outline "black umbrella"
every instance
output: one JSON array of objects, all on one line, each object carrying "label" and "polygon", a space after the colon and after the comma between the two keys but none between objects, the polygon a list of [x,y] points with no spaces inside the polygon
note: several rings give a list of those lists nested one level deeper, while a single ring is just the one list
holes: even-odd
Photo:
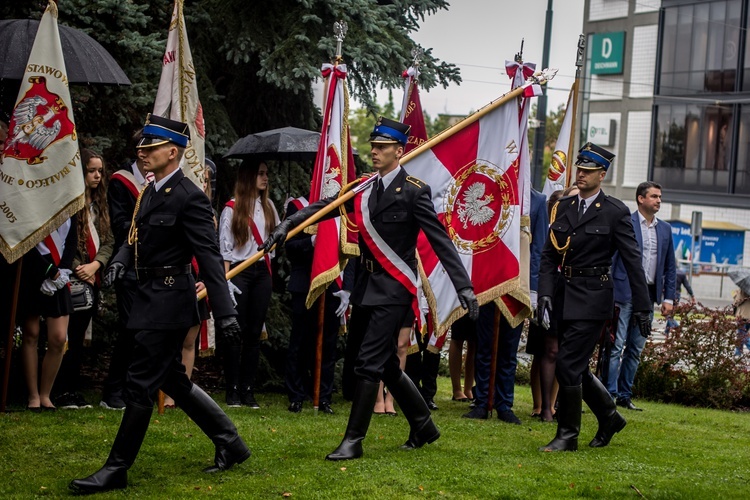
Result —
[{"label": "black umbrella", "polygon": [[248,135],[237,141],[223,157],[228,158],[234,158],[297,161],[314,160],[316,156],[321,133],[292,127],[285,127]]},{"label": "black umbrella", "polygon": [[[59,25],[59,31],[68,80],[71,83],[130,85],[130,81],[123,71],[107,50],[87,34],[75,28]],[[38,30],[39,21],[11,19],[12,20],[0,20],[0,80],[4,79],[21,80]]]}]

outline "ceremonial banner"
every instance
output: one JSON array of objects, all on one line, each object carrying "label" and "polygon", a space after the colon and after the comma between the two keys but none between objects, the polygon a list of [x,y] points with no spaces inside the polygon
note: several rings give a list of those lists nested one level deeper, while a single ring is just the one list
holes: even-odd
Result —
[{"label": "ceremonial banner", "polygon": [[163,59],[162,72],[153,110],[153,114],[188,124],[191,137],[181,162],[183,174],[203,190],[203,173],[205,166],[205,130],[202,106],[199,99],[196,73],[186,31],[183,13],[183,0],[175,0],[174,8],[169,30],[166,50]]},{"label": "ceremonial banner", "polygon": [[575,110],[573,105],[574,97],[577,87],[577,82],[572,87],[567,101],[565,115],[556,141],[555,148],[543,188],[543,194],[548,198],[554,191],[564,189],[570,185],[570,177],[571,173],[570,164],[572,153],[572,133],[571,133],[573,117]]},{"label": "ceremonial banner", "polygon": [[405,154],[424,143],[427,139],[427,135],[421,103],[419,95],[418,80],[419,70],[414,67],[409,67],[402,75],[405,80],[404,93],[402,104],[401,113],[399,121],[407,125],[411,126],[409,137],[404,152]]},{"label": "ceremonial banner", "polygon": [[[451,133],[451,128],[425,144],[429,149],[420,148],[400,161],[407,172],[430,185],[435,210],[446,228],[472,281],[480,306],[519,288],[519,269],[520,195],[518,191],[519,159],[520,144],[517,101],[510,99],[466,125],[461,122],[453,127],[459,132]],[[435,336],[440,337],[454,321],[466,313],[461,307],[455,290],[446,272],[432,250],[425,236],[421,234],[418,240],[418,252],[420,260],[423,286],[433,320]],[[470,122],[471,116],[463,121]],[[448,136],[440,141],[442,135]]]},{"label": "ceremonial banner", "polygon": [[50,1],[41,20],[21,84],[17,100],[9,125],[8,136],[3,147],[0,169],[0,250],[7,261],[13,263],[84,206],[84,181],[81,169],[77,136],[57,22],[58,12],[55,2]]},{"label": "ceremonial banner", "polygon": [[[322,74],[326,81],[325,101],[321,136],[313,172],[309,199],[310,203],[336,195],[348,183],[356,179],[348,123],[349,102],[347,89],[345,82],[347,71],[346,65],[323,64]],[[358,255],[356,234],[348,231],[344,222],[339,217],[318,223],[312,268],[310,290],[305,304],[309,309],[315,301],[334,280],[341,280],[341,273],[345,265],[347,256]]]}]

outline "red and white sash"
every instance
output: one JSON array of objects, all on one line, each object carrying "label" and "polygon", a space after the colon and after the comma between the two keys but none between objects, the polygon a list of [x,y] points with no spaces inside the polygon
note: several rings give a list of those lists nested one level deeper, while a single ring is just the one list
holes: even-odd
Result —
[{"label": "red and white sash", "polygon": [[[248,219],[248,225],[250,228],[254,239],[258,246],[262,246],[264,242],[254,221],[251,215]],[[269,273],[272,275],[272,270],[270,256],[266,253],[264,257]],[[235,200],[232,199],[227,202],[225,206],[233,209],[234,211]]]},{"label": "red and white sash", "polygon": [[54,230],[41,242],[35,246],[41,255],[50,255],[56,267],[59,266],[65,246],[65,241],[71,227],[71,220],[67,219],[58,229]]},{"label": "red and white sash", "polygon": [[136,199],[140,193],[141,189],[140,185],[134,175],[133,172],[127,169],[121,169],[116,172],[111,176],[111,180],[117,180],[123,183]]},{"label": "red and white sash", "polygon": [[354,207],[355,211],[355,220],[362,238],[375,259],[389,275],[404,286],[413,295],[412,307],[416,318],[421,317],[417,296],[417,289],[421,287],[421,280],[401,257],[386,243],[373,226],[370,218],[368,202],[373,189],[369,188],[358,193],[355,197]]}]

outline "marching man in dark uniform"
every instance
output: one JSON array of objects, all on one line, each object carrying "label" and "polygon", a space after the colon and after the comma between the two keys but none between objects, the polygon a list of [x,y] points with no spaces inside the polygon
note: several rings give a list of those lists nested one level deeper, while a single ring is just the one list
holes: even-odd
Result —
[{"label": "marching man in dark uniform", "polygon": [[188,379],[181,361],[181,348],[189,328],[199,322],[194,280],[190,264],[193,256],[197,258],[219,328],[229,343],[238,338],[240,330],[228,291],[214,229],[213,214],[208,198],[195,184],[183,175],[179,163],[189,139],[189,130],[186,124],[168,119],[149,115],[137,149],[146,171],[154,173],[155,180],[140,193],[136,205],[128,241],[114,257],[105,275],[104,285],[109,286],[124,275],[127,269],[134,265],[138,284],[132,307],[140,314],[130,316],[127,327],[136,331],[133,358],[127,372],[125,394],[126,407],[120,427],[105,465],[91,476],[71,481],[70,488],[78,493],[91,493],[127,487],[127,471],[136,458],[149,424],[156,394],[160,388],[173,399],[213,442],[216,450],[214,464],[206,472],[225,470],[249,457],[250,451],[238,434],[236,427],[210,396]]},{"label": "marching man in dark uniform", "polygon": [[593,447],[605,447],[614,435],[625,427],[627,421],[617,412],[615,404],[606,388],[588,369],[589,360],[606,320],[611,318],[614,305],[613,284],[611,274],[612,256],[618,249],[629,276],[633,300],[633,315],[643,333],[650,330],[649,312],[651,305],[642,267],[640,253],[628,208],[620,201],[604,194],[600,186],[614,157],[612,153],[588,142],[578,151],[576,183],[579,195],[561,198],[551,211],[550,232],[543,251],[539,279],[538,320],[548,329],[550,316],[555,313],[558,324],[559,345],[556,374],[560,387],[558,397],[557,436],[540,451],[576,451],[580,429],[582,398],[598,419],[598,431],[589,445]]},{"label": "marching man in dark uniform", "polygon": [[[366,435],[381,378],[393,396],[410,425],[410,436],[402,448],[415,449],[439,439],[440,433],[431,418],[430,411],[415,385],[400,369],[397,354],[397,337],[406,317],[415,310],[418,279],[416,252],[418,230],[422,229],[453,282],[462,306],[468,310],[471,318],[476,319],[478,306],[471,282],[445,229],[436,216],[429,186],[405,173],[398,160],[403,156],[410,126],[380,117],[370,137],[372,162],[377,174],[376,180],[346,204],[347,212],[354,212],[359,234],[362,270],[356,280],[351,297],[354,306],[351,329],[364,329],[364,335],[355,367],[357,383],[347,429],[343,440],[337,449],[327,456],[328,461],[360,458],[363,453],[362,442]],[[283,221],[271,234],[262,248],[268,253],[273,245],[285,241],[287,232],[336,198],[328,198],[310,205]],[[336,217],[337,212],[326,217]]]}]

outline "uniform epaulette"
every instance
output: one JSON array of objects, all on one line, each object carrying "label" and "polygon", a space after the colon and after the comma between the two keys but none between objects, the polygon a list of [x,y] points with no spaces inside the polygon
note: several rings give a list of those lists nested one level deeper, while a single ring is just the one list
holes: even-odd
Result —
[{"label": "uniform epaulette", "polygon": [[408,182],[414,185],[419,188],[423,188],[426,184],[421,180],[415,177],[411,176],[408,176],[404,179]]}]

